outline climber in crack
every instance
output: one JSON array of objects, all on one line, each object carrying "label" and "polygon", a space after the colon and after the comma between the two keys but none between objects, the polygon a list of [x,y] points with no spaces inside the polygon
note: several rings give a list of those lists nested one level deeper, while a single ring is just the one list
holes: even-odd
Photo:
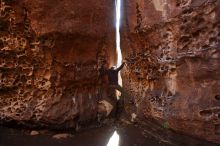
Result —
[{"label": "climber in crack", "polygon": [[[124,108],[125,99],[127,100],[128,95],[124,92],[124,90],[118,83],[118,75],[120,70],[122,70],[125,65],[126,62],[124,60],[120,67],[116,68],[117,67],[113,66],[109,69],[105,66],[107,66],[107,62],[103,63],[103,65],[100,69],[100,77],[104,77],[106,74],[108,78],[108,85],[110,90],[117,90],[121,92],[121,96],[120,96],[119,100],[117,100],[115,109],[116,109],[114,113],[115,113],[116,120],[118,120],[119,119],[122,112]],[[110,94],[112,94],[112,93],[111,91]],[[115,92],[113,93],[114,95]]]},{"label": "climber in crack", "polygon": [[120,70],[124,67],[125,63],[124,61],[121,66],[117,68],[114,66],[113,65],[110,69],[106,69],[103,65],[100,69],[100,74],[101,76],[106,75],[108,76],[108,83],[111,89],[112,88],[113,88],[121,92],[122,95],[123,93],[123,89],[118,83],[118,74]]}]

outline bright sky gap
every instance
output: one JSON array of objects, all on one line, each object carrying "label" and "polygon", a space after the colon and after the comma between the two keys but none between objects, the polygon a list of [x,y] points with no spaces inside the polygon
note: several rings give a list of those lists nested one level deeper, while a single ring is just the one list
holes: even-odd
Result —
[{"label": "bright sky gap", "polygon": [[[121,65],[122,61],[122,55],[120,45],[120,25],[121,9],[121,0],[115,0],[116,14],[116,44],[117,60],[117,67],[119,67]],[[117,132],[115,131],[109,141],[107,145],[108,146],[118,146],[119,144],[119,136]],[[122,85],[122,79],[119,71],[119,85],[123,86]]]},{"label": "bright sky gap", "polygon": [[[117,60],[117,67],[119,67],[121,65],[122,61],[122,56],[120,44],[120,26],[121,10],[121,0],[115,0],[116,8],[116,44]],[[119,85],[123,86],[122,85],[122,80],[120,72],[119,73]]]}]

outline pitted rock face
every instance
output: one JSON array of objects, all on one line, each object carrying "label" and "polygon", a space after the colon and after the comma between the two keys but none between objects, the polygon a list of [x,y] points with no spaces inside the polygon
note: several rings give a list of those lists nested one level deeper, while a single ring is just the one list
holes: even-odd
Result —
[{"label": "pitted rock face", "polygon": [[[73,1],[69,0],[61,1],[6,1],[2,0],[0,3],[0,90],[0,116],[1,122],[15,121],[21,123],[32,126],[36,125],[57,128],[62,128],[75,127],[81,123],[84,124],[89,121],[97,121],[98,115],[101,114],[106,115],[105,107],[103,113],[99,113],[98,109],[101,100],[107,100],[107,89],[100,79],[99,73],[99,69],[104,62],[109,65],[115,62],[114,39],[112,39],[114,35],[114,25],[109,23],[115,13],[109,13],[115,2],[97,2]],[[114,99],[107,101],[114,106]]]},{"label": "pitted rock face", "polygon": [[[116,102],[114,98],[110,97],[105,78],[100,78],[99,69],[105,62],[110,66],[116,62],[115,51],[114,1],[77,0],[73,1],[69,0],[23,0],[19,1],[1,0],[0,5],[0,122],[14,121],[27,125],[46,126],[56,128],[65,128],[74,127],[78,128],[80,124],[88,126],[92,121],[96,123],[110,113]],[[163,127],[170,128],[176,131],[220,143],[220,77],[220,52],[219,48],[220,36],[220,0],[154,0],[150,1],[142,0],[124,0],[124,14],[122,26],[122,45],[123,55],[127,60],[127,65],[123,72],[123,85],[128,95],[134,99],[133,104],[125,102],[125,111],[131,115],[131,121],[146,122],[152,118],[160,123]],[[144,121],[138,121],[141,117]]]},{"label": "pitted rock face", "polygon": [[[131,114],[136,112],[139,117],[145,117],[145,120],[153,118],[157,120],[162,125],[166,124],[170,128],[180,132],[209,140],[215,142],[220,143],[219,127],[220,121],[219,117],[220,109],[219,95],[220,87],[220,49],[219,51],[220,43],[220,28],[219,11],[220,1],[201,1],[197,0],[181,1],[171,1],[167,0],[166,3],[160,3],[160,0],[156,0],[151,2],[141,1],[125,1],[125,11],[124,28],[122,34],[122,45],[124,58],[127,58],[127,65],[126,69],[123,73],[123,84],[130,97],[134,98],[134,105],[127,103],[126,108],[127,112]],[[176,11],[178,15],[170,15]],[[146,11],[152,11],[152,13],[146,13]],[[146,9],[151,6],[151,9]]]}]

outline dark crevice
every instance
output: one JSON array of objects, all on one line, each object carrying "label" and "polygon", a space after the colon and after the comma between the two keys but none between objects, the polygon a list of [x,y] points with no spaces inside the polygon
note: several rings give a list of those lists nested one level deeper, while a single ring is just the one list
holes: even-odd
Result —
[{"label": "dark crevice", "polygon": [[220,95],[216,95],[215,98],[216,100],[220,101]]},{"label": "dark crevice", "polygon": [[210,110],[202,110],[204,111],[200,111],[200,115],[203,116],[207,117],[205,116],[211,116],[212,115],[212,111]]}]

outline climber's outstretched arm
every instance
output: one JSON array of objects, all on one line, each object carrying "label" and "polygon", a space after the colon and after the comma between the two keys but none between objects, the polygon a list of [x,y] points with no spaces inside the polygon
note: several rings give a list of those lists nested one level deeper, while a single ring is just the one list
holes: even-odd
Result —
[{"label": "climber's outstretched arm", "polygon": [[125,63],[124,61],[121,66],[115,70],[119,71],[124,67]]}]

